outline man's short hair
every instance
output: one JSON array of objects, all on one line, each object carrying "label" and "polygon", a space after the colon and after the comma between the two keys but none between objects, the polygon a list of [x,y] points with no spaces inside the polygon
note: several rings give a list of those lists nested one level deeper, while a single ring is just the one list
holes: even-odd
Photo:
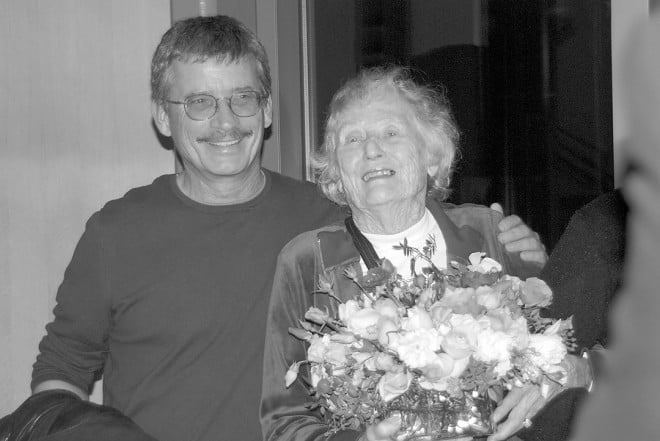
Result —
[{"label": "man's short hair", "polygon": [[261,92],[266,97],[271,95],[271,81],[269,65],[266,51],[253,31],[237,20],[227,16],[219,15],[211,17],[195,17],[175,22],[172,26],[163,36],[153,56],[151,66],[151,89],[152,99],[156,102],[163,103],[168,97],[171,75],[171,66],[174,61],[189,62],[203,62],[214,57],[218,62],[232,62],[243,59],[254,59],[257,64],[258,79],[262,88]]}]

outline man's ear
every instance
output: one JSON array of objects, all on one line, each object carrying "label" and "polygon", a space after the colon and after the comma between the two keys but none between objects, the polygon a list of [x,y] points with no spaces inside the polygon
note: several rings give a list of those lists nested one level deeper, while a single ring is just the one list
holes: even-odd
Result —
[{"label": "man's ear", "polygon": [[159,131],[162,135],[167,137],[171,136],[171,133],[169,117],[166,110],[164,105],[152,100],[151,105],[151,110],[153,119],[155,124]]},{"label": "man's ear", "polygon": [[270,95],[269,95],[267,99],[266,103],[263,108],[264,116],[264,128],[267,128],[271,126],[272,122],[272,99]]}]

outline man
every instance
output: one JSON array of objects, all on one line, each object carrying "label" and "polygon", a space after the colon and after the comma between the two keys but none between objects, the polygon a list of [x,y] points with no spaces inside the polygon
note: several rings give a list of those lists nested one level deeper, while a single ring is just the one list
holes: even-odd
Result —
[{"label": "man", "polygon": [[[171,137],[183,167],[181,173],[159,177],[150,185],[129,191],[123,198],[110,202],[90,218],[58,292],[54,321],[48,325],[34,368],[32,385],[34,393],[63,388],[86,400],[95,378],[104,377],[104,402],[131,418],[146,432],[161,441],[260,440],[261,436],[258,414],[266,312],[277,254],[285,243],[299,233],[342,219],[346,214],[321,196],[312,184],[304,184],[261,168],[260,157],[264,133],[273,120],[270,75],[265,51],[250,29],[228,16],[191,18],[174,24],[163,37],[152,59],[152,115],[159,132]],[[501,241],[530,253],[526,258],[541,266],[547,257],[534,233],[515,216],[503,219]]]},{"label": "man", "polygon": [[148,433],[162,441],[235,439],[254,440],[261,438],[257,417],[265,315],[275,259],[282,246],[296,234],[342,218],[341,210],[319,196],[316,188],[260,168],[260,155],[265,130],[272,122],[271,81],[266,53],[252,32],[231,17],[194,18],[176,24],[165,34],[154,55],[152,65],[153,120],[161,133],[171,137],[184,169],[179,174],[158,177],[151,185],[135,189],[91,216],[58,292],[54,321],[48,325],[33,372],[34,392],[55,388],[69,389],[86,399],[95,378],[102,374],[104,379],[104,402],[129,416]]}]

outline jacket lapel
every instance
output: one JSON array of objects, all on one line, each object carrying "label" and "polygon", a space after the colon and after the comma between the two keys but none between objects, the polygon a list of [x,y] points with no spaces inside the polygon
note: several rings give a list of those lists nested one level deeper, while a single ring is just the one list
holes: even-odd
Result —
[{"label": "jacket lapel", "polygon": [[484,238],[478,231],[468,226],[459,227],[450,220],[439,203],[432,199],[427,199],[427,207],[431,212],[439,226],[445,240],[447,251],[447,261],[448,265],[452,261],[457,261],[461,263],[468,263],[468,258],[471,253],[482,251],[483,249]]}]

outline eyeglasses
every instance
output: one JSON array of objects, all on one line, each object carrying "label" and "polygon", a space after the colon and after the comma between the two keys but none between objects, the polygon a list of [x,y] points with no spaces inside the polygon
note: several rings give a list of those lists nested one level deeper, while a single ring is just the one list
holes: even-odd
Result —
[{"label": "eyeglasses", "polygon": [[245,91],[237,92],[228,97],[223,97],[217,98],[211,95],[205,94],[198,94],[187,97],[184,101],[165,100],[173,104],[182,104],[188,117],[196,121],[201,121],[208,120],[216,114],[219,100],[226,100],[231,110],[236,116],[243,117],[249,117],[255,115],[258,111],[262,102],[262,95],[257,91]]}]

